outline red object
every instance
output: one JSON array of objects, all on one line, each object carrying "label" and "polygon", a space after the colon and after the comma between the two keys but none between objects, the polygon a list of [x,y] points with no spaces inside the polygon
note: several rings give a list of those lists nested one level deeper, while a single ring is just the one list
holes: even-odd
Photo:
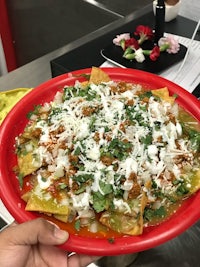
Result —
[{"label": "red object", "polygon": [[7,69],[9,72],[15,69],[16,69],[17,65],[16,62],[16,58],[13,43],[11,32],[8,15],[6,3],[6,0],[0,0],[0,33],[4,51],[5,57],[6,59]]},{"label": "red object", "polygon": [[154,34],[152,29],[148,26],[142,25],[138,25],[136,28],[135,33],[134,31],[134,35],[139,35],[140,39],[140,42],[138,43],[142,43],[146,40],[151,40],[153,38]]},{"label": "red object", "polygon": [[[3,201],[8,210],[15,219],[20,223],[41,216],[37,213],[25,211],[25,204],[20,197],[18,180],[12,168],[16,165],[16,156],[14,152],[15,137],[21,133],[28,121],[26,114],[33,110],[36,105],[51,101],[57,91],[62,89],[66,85],[73,85],[76,80],[85,81],[84,77],[81,77],[81,74],[90,74],[91,69],[84,69],[59,76],[44,83],[34,89],[16,104],[2,124],[0,130],[0,194]],[[94,255],[114,255],[139,252],[159,245],[175,237],[180,234],[195,223],[200,217],[200,211],[199,207],[200,199],[200,190],[196,194],[186,200],[176,213],[168,220],[157,226],[145,228],[143,234],[139,236],[116,237],[113,243],[109,243],[107,239],[99,238],[90,238],[71,234],[67,243],[62,246],[65,250]],[[175,94],[178,95],[177,102],[185,109],[192,114],[200,122],[200,103],[194,96],[177,85],[169,81],[154,74],[132,69],[112,68],[103,68],[110,76],[114,80],[138,83],[149,89],[161,88],[167,86],[171,95]]]},{"label": "red object", "polygon": [[137,49],[135,50],[139,49],[139,45],[137,40],[135,38],[132,38],[125,40],[125,50],[127,47],[131,47],[133,49]]},{"label": "red object", "polygon": [[152,50],[150,54],[150,58],[152,61],[156,61],[157,59],[160,55],[160,48],[157,46],[155,46]]}]

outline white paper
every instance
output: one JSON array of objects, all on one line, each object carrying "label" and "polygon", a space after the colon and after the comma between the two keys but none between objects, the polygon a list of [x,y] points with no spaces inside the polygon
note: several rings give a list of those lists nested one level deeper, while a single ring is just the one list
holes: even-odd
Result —
[{"label": "white paper", "polygon": [[186,60],[180,72],[179,73],[179,69],[182,63],[182,61],[165,71],[159,75],[163,77],[174,82],[187,90],[187,91],[192,92],[195,88],[200,82],[200,42],[195,40],[191,41],[190,39],[184,37],[176,36],[175,37],[180,41],[178,42],[188,47],[190,47],[188,55]]}]

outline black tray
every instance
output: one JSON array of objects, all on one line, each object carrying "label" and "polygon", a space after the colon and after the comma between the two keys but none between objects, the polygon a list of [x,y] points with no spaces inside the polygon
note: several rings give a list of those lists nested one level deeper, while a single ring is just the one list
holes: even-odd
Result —
[{"label": "black tray", "polygon": [[147,55],[145,60],[141,63],[140,63],[133,59],[134,60],[128,60],[122,57],[124,52],[121,47],[111,44],[101,50],[101,54],[104,58],[112,63],[121,67],[132,68],[141,70],[157,74],[177,63],[183,59],[186,53],[187,49],[186,47],[180,44],[180,50],[175,54],[170,54],[166,52],[161,52],[159,57],[156,61],[152,61]]}]

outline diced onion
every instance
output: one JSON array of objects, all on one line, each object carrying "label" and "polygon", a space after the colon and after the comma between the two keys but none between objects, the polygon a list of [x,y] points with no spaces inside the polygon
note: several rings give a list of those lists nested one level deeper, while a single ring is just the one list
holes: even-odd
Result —
[{"label": "diced onion", "polygon": [[26,151],[29,152],[30,152],[34,149],[33,148],[32,144],[28,143],[29,144],[26,144],[25,148],[26,146]]},{"label": "diced onion", "polygon": [[161,202],[160,201],[156,201],[153,205],[153,209],[159,209],[161,206]]},{"label": "diced onion", "polygon": [[89,231],[93,233],[96,233],[98,230],[98,226],[97,222],[94,221],[94,222],[90,224]]}]

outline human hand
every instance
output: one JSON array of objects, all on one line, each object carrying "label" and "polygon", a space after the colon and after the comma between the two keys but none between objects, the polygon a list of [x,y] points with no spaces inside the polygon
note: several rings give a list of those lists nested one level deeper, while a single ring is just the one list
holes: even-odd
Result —
[{"label": "human hand", "polygon": [[64,251],[55,246],[60,245],[66,242],[69,236],[67,232],[60,229],[52,223],[40,218],[34,220],[19,224],[14,223],[0,232],[0,266],[3,267],[53,267],[84,267],[97,259],[97,257],[77,254],[73,254],[72,256],[67,256],[67,252]]}]

